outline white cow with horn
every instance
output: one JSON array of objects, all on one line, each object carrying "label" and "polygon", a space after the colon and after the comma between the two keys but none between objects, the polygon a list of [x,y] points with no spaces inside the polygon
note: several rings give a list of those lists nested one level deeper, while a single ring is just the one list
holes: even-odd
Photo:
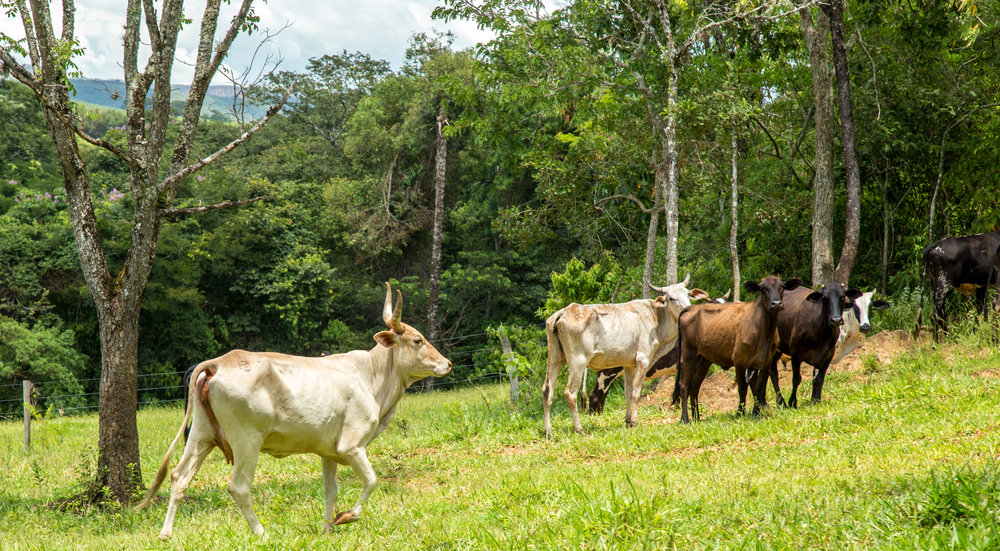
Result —
[{"label": "white cow with horn", "polygon": [[[228,489],[256,536],[265,533],[252,507],[250,489],[260,452],[281,458],[293,454],[313,453],[321,457],[325,502],[325,529],[359,520],[364,504],[376,486],[376,476],[364,448],[387,427],[406,388],[416,381],[429,376],[444,377],[452,366],[415,328],[401,322],[401,292],[393,311],[391,290],[388,282],[383,317],[389,329],[373,336],[378,343],[373,349],[315,358],[234,350],[219,358],[201,363],[194,371],[189,386],[189,402],[183,422],[145,498],[135,509],[147,508],[165,478],[171,456],[189,418],[193,416],[191,431],[180,462],[172,474],[170,498],[160,538],[169,538],[180,500],[209,452],[218,446],[233,467]],[[352,509],[333,515],[337,504],[337,465],[349,465],[364,483],[358,499]]]},{"label": "white cow with horn", "polygon": [[582,305],[574,303],[552,314],[546,321],[548,348],[547,374],[542,390],[545,436],[551,436],[550,412],[554,386],[564,363],[568,366],[568,381],[565,393],[576,433],[582,433],[577,407],[577,395],[586,369],[599,370],[620,366],[624,369],[626,396],[626,425],[632,426],[637,423],[638,402],[644,377],[658,349],[677,340],[678,320],[681,310],[691,304],[691,299],[708,299],[710,295],[699,289],[687,290],[690,274],[680,283],[665,287],[648,286],[661,295],[653,299],[634,300],[626,303]]}]

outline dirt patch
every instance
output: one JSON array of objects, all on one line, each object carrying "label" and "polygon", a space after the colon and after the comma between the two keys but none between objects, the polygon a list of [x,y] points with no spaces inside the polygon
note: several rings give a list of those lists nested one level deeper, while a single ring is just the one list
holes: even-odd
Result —
[{"label": "dirt patch", "polygon": [[[858,380],[867,380],[863,358],[868,358],[870,363],[872,353],[879,365],[889,364],[901,354],[913,349],[917,343],[922,344],[931,341],[931,336],[924,331],[915,343],[909,331],[900,330],[881,332],[864,339],[858,349],[838,363],[831,366],[830,372],[856,373]],[[707,378],[702,385],[699,398],[699,407],[703,415],[736,410],[738,403],[738,394],[735,383],[733,369],[718,371]],[[646,404],[669,407],[674,384],[674,376],[665,377],[657,390],[643,399]],[[809,398],[811,390],[813,370],[808,364],[803,364],[801,369],[802,379],[798,393],[800,400]],[[791,365],[784,366],[779,362],[779,385],[786,398],[792,386],[792,375]],[[774,404],[774,394],[769,382],[768,403]],[[985,376],[993,376],[1000,377],[1000,367],[995,372]],[[826,384],[824,386],[824,395],[828,393]]]}]

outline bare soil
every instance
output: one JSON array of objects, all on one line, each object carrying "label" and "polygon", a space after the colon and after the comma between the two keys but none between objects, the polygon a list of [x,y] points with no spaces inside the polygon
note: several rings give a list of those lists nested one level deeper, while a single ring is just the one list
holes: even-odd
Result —
[{"label": "bare soil", "polygon": [[[914,348],[915,344],[909,331],[899,330],[878,333],[863,340],[857,350],[837,364],[832,364],[827,374],[837,372],[855,374],[860,381],[868,378],[865,367],[865,360],[869,365],[869,371],[876,371],[889,364],[899,355]],[[736,411],[738,398],[733,369],[716,371],[703,382],[699,397],[699,408],[703,415]],[[642,399],[648,404],[669,407],[674,384],[674,376],[665,377],[656,391]],[[798,391],[800,403],[811,396],[812,368],[804,363],[801,370],[802,380]],[[791,365],[784,366],[779,362],[779,386],[786,399],[792,386],[792,374]],[[836,399],[837,393],[843,391],[835,385],[825,384],[823,391],[824,398]],[[773,388],[768,383],[768,403],[774,405]],[[923,332],[918,340],[922,344],[929,341],[931,337],[927,332]],[[992,373],[984,376],[1000,376]]]}]

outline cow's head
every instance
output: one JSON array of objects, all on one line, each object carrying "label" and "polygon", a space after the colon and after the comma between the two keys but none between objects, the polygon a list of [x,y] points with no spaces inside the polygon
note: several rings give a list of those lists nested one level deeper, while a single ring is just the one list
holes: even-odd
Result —
[{"label": "cow's head", "polygon": [[396,347],[395,361],[398,369],[406,371],[410,379],[414,380],[430,376],[441,377],[450,372],[452,363],[447,359],[413,327],[401,322],[401,311],[402,299],[401,292],[397,289],[398,299],[394,310],[392,306],[392,297],[390,285],[386,283],[387,292],[383,312],[383,318],[389,330],[377,333],[374,338],[378,343],[387,348]]},{"label": "cow's head", "polygon": [[691,305],[691,300],[707,300],[711,298],[706,292],[700,289],[694,289],[688,290],[686,287],[690,280],[690,273],[688,273],[682,282],[672,285],[664,287],[657,287],[649,283],[649,288],[661,295],[655,299],[656,307],[662,307],[667,306],[674,320],[678,318],[681,310]]},{"label": "cow's head", "polygon": [[778,276],[766,276],[759,283],[751,280],[744,283],[743,286],[746,291],[750,293],[760,293],[761,304],[772,314],[776,314],[783,309],[783,292],[786,290],[792,290],[801,286],[801,280],[796,277],[784,282]]},{"label": "cow's head", "polygon": [[843,324],[843,313],[844,309],[853,307],[853,301],[861,297],[863,293],[857,289],[850,289],[845,291],[844,286],[835,282],[828,282],[821,290],[812,293],[806,297],[806,301],[822,304],[827,317],[827,324],[830,326],[839,326]]},{"label": "cow's head", "polygon": [[863,293],[861,297],[855,299],[853,308],[859,324],[859,328],[862,333],[867,333],[871,331],[870,317],[870,309],[881,310],[891,307],[891,304],[885,300],[873,300],[874,291],[866,293]]}]

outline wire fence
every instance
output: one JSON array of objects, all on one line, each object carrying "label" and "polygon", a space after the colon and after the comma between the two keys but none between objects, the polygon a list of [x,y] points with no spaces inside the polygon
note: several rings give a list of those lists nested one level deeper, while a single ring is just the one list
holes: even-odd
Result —
[{"label": "wire fence", "polygon": [[[499,346],[484,345],[483,339],[464,346],[453,345],[465,339],[488,336],[487,332],[436,339],[435,343],[443,343],[449,357],[460,358],[469,362],[453,366],[452,375],[433,382],[433,390],[451,390],[505,380],[509,377],[506,372],[488,371],[499,366],[496,360],[474,361],[475,357],[483,358],[482,353],[493,351],[500,353]],[[32,407],[36,414],[42,414],[51,408],[59,414],[80,413],[99,409],[99,391],[73,393],[64,391],[68,387],[95,389],[102,377],[80,379],[56,379],[32,382]],[[183,376],[186,370],[138,374],[138,406],[164,405],[184,401],[184,384],[169,384],[170,378]],[[24,415],[24,399],[21,395],[22,380],[11,384],[0,384],[0,419],[21,419]],[[411,393],[423,391],[423,386],[419,382],[406,389]],[[150,386],[142,386],[143,382],[154,377],[161,378],[152,380]],[[46,393],[46,386],[53,387],[54,394]],[[545,326],[541,323],[528,326],[532,327]],[[537,342],[545,343],[543,338]]]}]

